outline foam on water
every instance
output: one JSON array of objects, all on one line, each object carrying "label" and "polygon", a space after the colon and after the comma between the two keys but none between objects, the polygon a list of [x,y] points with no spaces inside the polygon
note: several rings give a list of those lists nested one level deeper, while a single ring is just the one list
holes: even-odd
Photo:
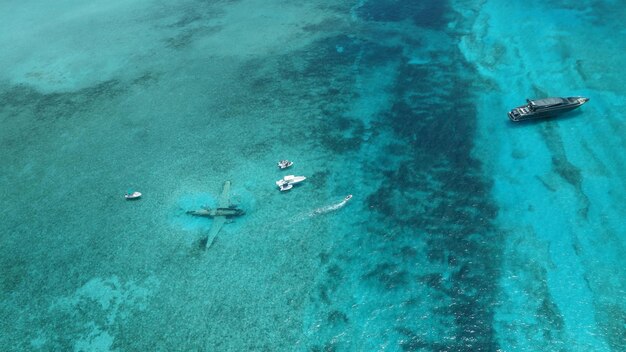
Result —
[{"label": "foam on water", "polygon": [[321,215],[331,212],[335,211],[345,206],[347,203],[352,197],[351,194],[350,196],[345,198],[341,201],[337,203],[322,207],[316,209],[312,212],[308,215],[310,216],[314,216]]}]

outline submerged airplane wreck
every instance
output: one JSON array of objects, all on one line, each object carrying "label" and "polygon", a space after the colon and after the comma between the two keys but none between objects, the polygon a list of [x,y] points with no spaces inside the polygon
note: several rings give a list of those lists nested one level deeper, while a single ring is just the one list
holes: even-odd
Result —
[{"label": "submerged airplane wreck", "polygon": [[224,181],[223,189],[216,208],[212,208],[204,207],[200,209],[187,211],[187,214],[194,216],[206,217],[213,218],[213,221],[205,242],[203,239],[202,242],[207,250],[211,246],[215,238],[228,218],[240,216],[245,214],[245,211],[236,205],[230,203],[230,191],[231,185],[230,181]]}]

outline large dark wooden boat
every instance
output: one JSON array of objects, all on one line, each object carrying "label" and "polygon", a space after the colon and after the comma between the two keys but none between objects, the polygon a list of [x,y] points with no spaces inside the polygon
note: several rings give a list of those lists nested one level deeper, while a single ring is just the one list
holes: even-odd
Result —
[{"label": "large dark wooden boat", "polygon": [[531,119],[553,117],[572,110],[578,108],[589,100],[589,98],[581,97],[568,97],[564,98],[558,97],[552,97],[550,98],[539,99],[533,100],[527,99],[527,104],[513,109],[508,113],[509,119],[516,122]]}]

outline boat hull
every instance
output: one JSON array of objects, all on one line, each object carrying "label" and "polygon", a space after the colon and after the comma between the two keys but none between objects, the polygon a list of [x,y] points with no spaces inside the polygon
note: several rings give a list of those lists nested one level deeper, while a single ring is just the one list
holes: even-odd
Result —
[{"label": "boat hull", "polygon": [[130,200],[134,200],[139,199],[142,195],[142,193],[138,192],[132,192],[134,193],[129,193],[125,194],[125,199]]},{"label": "boat hull", "polygon": [[279,186],[279,188],[280,191],[288,191],[292,189],[293,188],[293,184],[290,184],[286,183]]}]

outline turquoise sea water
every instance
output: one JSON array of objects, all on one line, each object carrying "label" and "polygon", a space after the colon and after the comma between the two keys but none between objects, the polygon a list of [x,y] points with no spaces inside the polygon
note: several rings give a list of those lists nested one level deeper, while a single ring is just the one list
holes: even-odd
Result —
[{"label": "turquoise sea water", "polygon": [[[21,2],[10,0],[0,3],[0,265],[0,347],[11,351],[626,351],[626,173],[625,140],[626,10],[622,1],[529,1],[514,3],[499,0],[409,1],[384,0],[291,2],[277,0],[195,1]],[[520,124],[509,123],[505,113],[527,97],[586,95],[591,101],[565,118]],[[224,180],[232,181],[232,199],[248,213],[226,224],[209,250],[201,247],[212,220],[187,216],[186,210],[215,205]],[[309,179],[289,192],[278,192],[274,181],[291,172]],[[144,198],[129,203],[122,196],[130,188],[141,191]],[[291,169],[279,172],[275,162],[285,158],[295,161]],[[354,197],[342,207],[338,205],[348,193]]]}]

